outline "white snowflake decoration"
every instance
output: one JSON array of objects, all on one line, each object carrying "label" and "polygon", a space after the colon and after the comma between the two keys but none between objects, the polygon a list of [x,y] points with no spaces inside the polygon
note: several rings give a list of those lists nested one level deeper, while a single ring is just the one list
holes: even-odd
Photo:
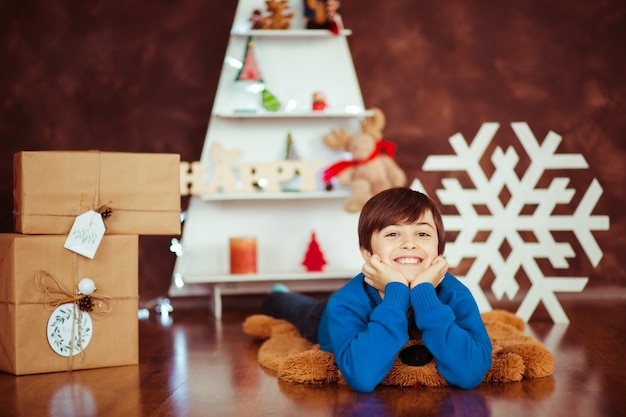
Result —
[{"label": "white snowflake decoration", "polygon": [[[510,124],[530,160],[530,164],[520,180],[514,170],[520,158],[512,146],[505,151],[498,145],[490,157],[496,171],[488,178],[480,165],[480,161],[499,128],[499,123],[484,123],[470,145],[459,132],[448,140],[457,155],[430,155],[421,168],[425,171],[466,171],[475,188],[465,189],[455,177],[441,180],[444,188],[435,191],[442,205],[454,205],[459,214],[442,216],[447,231],[459,231],[456,240],[447,244],[446,258],[451,268],[457,267],[463,259],[474,259],[466,275],[458,277],[471,289],[481,311],[488,311],[492,308],[480,284],[489,267],[496,276],[490,289],[499,301],[504,296],[513,300],[520,288],[515,276],[521,268],[532,284],[516,313],[527,322],[541,301],[555,323],[569,323],[568,318],[554,293],[561,292],[581,292],[588,281],[588,277],[545,276],[536,260],[546,257],[554,269],[567,269],[569,265],[567,258],[577,256],[570,244],[554,241],[551,231],[572,231],[593,266],[597,266],[603,254],[591,231],[609,229],[609,216],[595,216],[591,214],[602,193],[602,189],[596,179],[592,181],[574,213],[566,215],[552,214],[556,205],[569,204],[576,190],[568,188],[569,178],[553,178],[548,188],[537,188],[539,179],[547,169],[585,169],[589,167],[581,154],[555,154],[562,137],[551,131],[540,145],[525,121]],[[537,241],[525,242],[518,232],[533,232]],[[507,242],[512,252],[504,259],[499,249]],[[474,241],[477,233],[486,231],[490,234],[485,241]],[[499,197],[506,187],[511,195],[505,205]],[[537,205],[531,215],[521,214],[525,205]],[[479,214],[475,209],[476,205],[488,207],[489,215]],[[422,184],[416,179],[411,187],[424,191]]]}]

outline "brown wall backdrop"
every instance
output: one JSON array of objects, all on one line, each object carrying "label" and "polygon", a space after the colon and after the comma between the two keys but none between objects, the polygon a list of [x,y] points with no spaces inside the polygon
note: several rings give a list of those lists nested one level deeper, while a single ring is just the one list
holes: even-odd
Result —
[{"label": "brown wall backdrop", "polygon": [[[460,131],[470,141],[483,122],[499,122],[498,147],[514,146],[523,159],[524,153],[509,127],[511,122],[526,121],[540,141],[551,130],[564,137],[558,152],[583,154],[590,168],[571,175],[571,187],[579,190],[572,203],[575,207],[591,180],[596,178],[605,190],[593,213],[610,216],[610,231],[593,233],[605,255],[599,265],[593,269],[572,234],[562,233],[555,238],[573,243],[578,256],[572,260],[571,275],[591,277],[587,288],[625,288],[626,202],[626,3],[620,0],[590,2],[552,1],[436,1],[432,0],[356,1],[344,1],[342,12],[345,26],[353,30],[349,43],[366,105],[382,107],[388,118],[384,136],[398,145],[397,160],[411,178],[420,177],[430,194],[441,187],[441,178],[451,175],[467,182],[462,173],[425,173],[420,170],[428,154],[453,154],[447,138]],[[10,0],[0,2],[0,232],[12,232],[12,153],[22,150],[88,150],[180,153],[183,161],[199,160],[236,4],[235,0],[126,1]],[[140,297],[145,300],[167,293],[174,261],[167,236],[140,238]],[[481,164],[488,173],[491,162],[487,156]],[[549,178],[560,175],[556,172],[544,174]],[[290,1],[298,9],[300,2]]]}]

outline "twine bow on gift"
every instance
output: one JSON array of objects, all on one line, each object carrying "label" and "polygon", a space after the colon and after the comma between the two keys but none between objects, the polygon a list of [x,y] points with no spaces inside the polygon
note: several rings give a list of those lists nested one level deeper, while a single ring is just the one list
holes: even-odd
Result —
[{"label": "twine bow on gift", "polygon": [[76,304],[81,311],[85,311],[91,314],[96,318],[102,318],[109,314],[113,309],[113,298],[107,295],[95,294],[74,294],[70,292],[54,277],[46,271],[38,271],[35,275],[35,286],[44,293],[44,298],[43,304],[51,310],[62,304],[71,303]]}]

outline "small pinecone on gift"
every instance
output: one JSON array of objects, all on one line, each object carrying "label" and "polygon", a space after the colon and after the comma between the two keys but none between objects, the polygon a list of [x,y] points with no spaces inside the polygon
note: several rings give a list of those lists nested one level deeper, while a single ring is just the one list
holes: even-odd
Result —
[{"label": "small pinecone on gift", "polygon": [[110,207],[103,206],[99,211],[103,219],[107,219],[108,218],[112,215],[113,211]]},{"label": "small pinecone on gift", "polygon": [[94,310],[94,304],[92,299],[93,298],[87,295],[83,297],[78,301],[78,306],[81,311],[89,312]]}]

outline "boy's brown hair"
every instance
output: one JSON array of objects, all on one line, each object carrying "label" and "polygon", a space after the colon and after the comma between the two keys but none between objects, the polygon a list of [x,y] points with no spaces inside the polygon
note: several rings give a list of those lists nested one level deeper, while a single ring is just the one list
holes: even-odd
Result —
[{"label": "boy's brown hair", "polygon": [[443,255],[445,246],[445,233],[440,210],[430,198],[421,192],[402,187],[385,190],[371,197],[362,208],[358,225],[359,246],[372,253],[371,240],[372,234],[388,226],[396,224],[408,224],[415,223],[425,212],[431,211],[437,231],[438,243],[438,254]]}]

